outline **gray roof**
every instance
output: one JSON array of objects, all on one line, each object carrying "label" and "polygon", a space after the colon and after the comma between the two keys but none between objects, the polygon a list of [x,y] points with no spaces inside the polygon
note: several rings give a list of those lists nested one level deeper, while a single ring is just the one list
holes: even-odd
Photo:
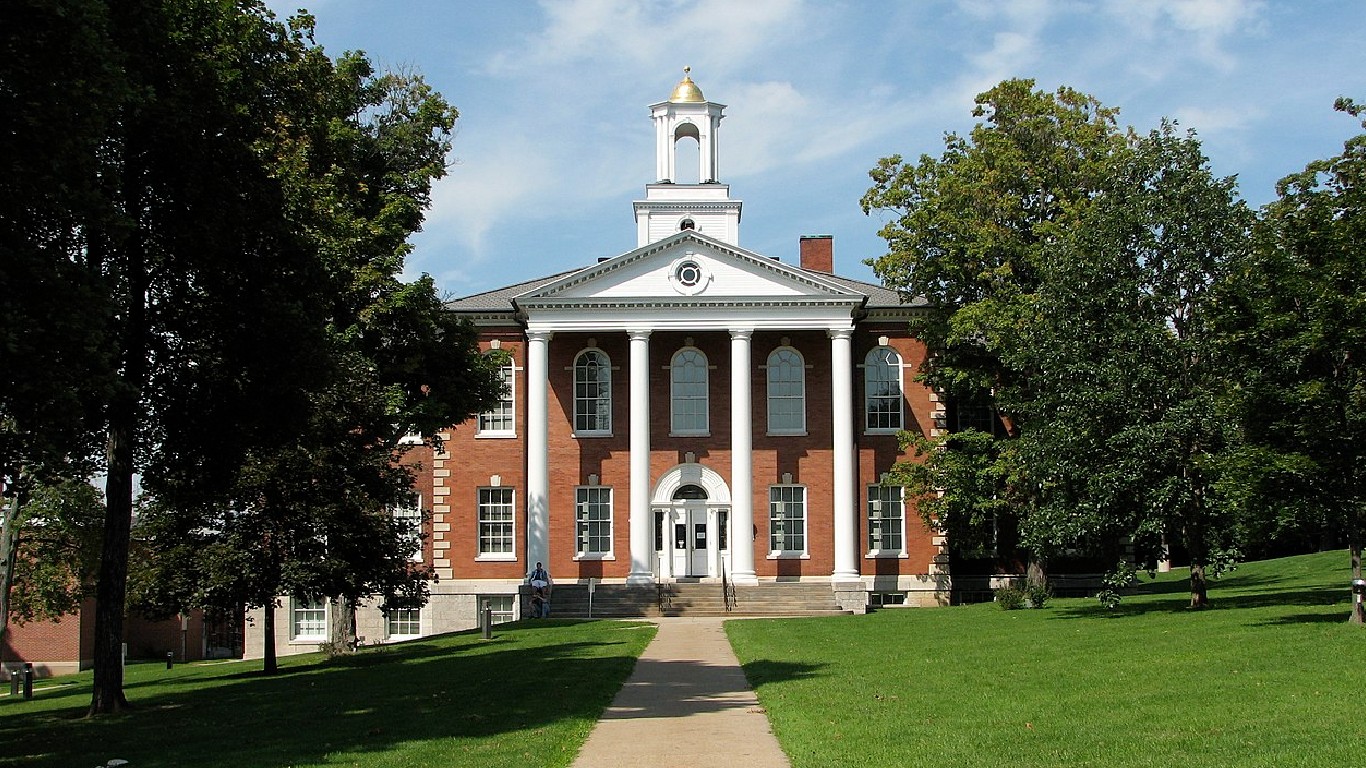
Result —
[{"label": "gray roof", "polygon": [[520,295],[534,290],[578,271],[576,269],[507,286],[478,294],[448,300],[445,305],[448,310],[459,312],[510,312],[514,310],[512,299]]}]

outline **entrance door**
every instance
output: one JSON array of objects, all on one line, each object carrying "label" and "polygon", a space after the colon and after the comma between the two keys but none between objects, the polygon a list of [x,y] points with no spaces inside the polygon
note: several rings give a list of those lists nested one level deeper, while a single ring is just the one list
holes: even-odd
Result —
[{"label": "entrance door", "polygon": [[673,541],[673,572],[674,576],[703,577],[708,576],[708,546],[710,535],[705,504],[681,505],[673,510],[671,522]]},{"label": "entrance door", "polygon": [[691,552],[689,575],[701,577],[709,576],[708,567],[708,547],[709,533],[707,519],[707,510],[703,507],[690,507],[687,510],[691,536],[689,544]]}]

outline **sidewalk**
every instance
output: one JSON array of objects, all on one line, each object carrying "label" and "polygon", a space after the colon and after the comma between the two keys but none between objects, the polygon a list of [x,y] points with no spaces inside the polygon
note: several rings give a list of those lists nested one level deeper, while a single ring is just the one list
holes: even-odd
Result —
[{"label": "sidewalk", "polygon": [[712,768],[737,764],[746,768],[788,768],[790,764],[769,729],[768,722],[729,645],[719,618],[665,618],[657,620],[658,634],[642,654],[632,674],[594,728],[572,768]]}]

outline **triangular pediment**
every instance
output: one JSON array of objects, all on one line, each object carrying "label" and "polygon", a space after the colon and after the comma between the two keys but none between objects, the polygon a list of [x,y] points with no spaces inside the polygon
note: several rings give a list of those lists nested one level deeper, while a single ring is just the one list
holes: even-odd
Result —
[{"label": "triangular pediment", "polygon": [[562,305],[575,303],[684,301],[702,303],[758,302],[803,300],[858,304],[864,296],[814,272],[794,268],[772,259],[687,230],[550,282],[516,298],[516,303],[524,307],[549,304]]}]

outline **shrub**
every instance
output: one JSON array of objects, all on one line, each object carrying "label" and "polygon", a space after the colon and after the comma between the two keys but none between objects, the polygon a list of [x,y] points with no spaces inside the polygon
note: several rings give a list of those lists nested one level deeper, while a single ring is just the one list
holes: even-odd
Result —
[{"label": "shrub", "polygon": [[1023,592],[1024,597],[1029,607],[1038,609],[1045,607],[1046,603],[1052,596],[1051,588],[1046,584],[1029,584],[1024,587]]},{"label": "shrub", "polygon": [[998,588],[994,591],[995,601],[1002,610],[1016,610],[1024,607],[1026,595],[1024,590],[1012,585],[1007,585]]},{"label": "shrub", "polygon": [[1130,586],[1137,578],[1136,570],[1132,563],[1125,560],[1120,560],[1114,569],[1102,578],[1103,589],[1097,593],[1097,598],[1104,609],[1111,610],[1117,608],[1121,600],[1120,590]]}]

